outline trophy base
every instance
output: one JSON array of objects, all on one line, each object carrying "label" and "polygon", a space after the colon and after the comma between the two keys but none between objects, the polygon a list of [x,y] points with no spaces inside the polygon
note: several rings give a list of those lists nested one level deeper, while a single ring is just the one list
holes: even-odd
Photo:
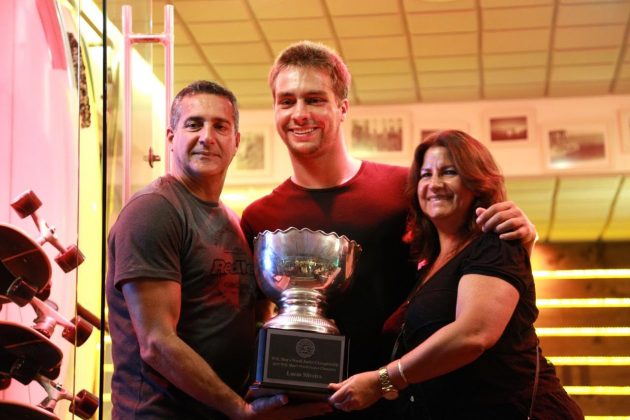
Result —
[{"label": "trophy base", "polygon": [[328,389],[314,390],[310,388],[292,387],[288,385],[284,385],[280,387],[276,384],[263,384],[255,381],[249,388],[244,399],[247,401],[251,401],[261,397],[266,397],[281,394],[287,395],[289,399],[290,403],[295,403],[319,401],[326,401],[332,393]]},{"label": "trophy base", "polygon": [[257,365],[255,382],[250,386],[246,399],[250,399],[277,394],[286,394],[291,400],[300,401],[326,400],[331,393],[328,389],[328,384],[340,382],[347,377],[347,360],[348,342],[345,336],[309,332],[298,330],[288,330],[272,328],[262,328],[259,333]]}]

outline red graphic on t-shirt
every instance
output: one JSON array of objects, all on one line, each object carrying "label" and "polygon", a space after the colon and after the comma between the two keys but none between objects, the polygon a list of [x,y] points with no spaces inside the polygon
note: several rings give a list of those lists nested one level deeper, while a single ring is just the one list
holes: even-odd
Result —
[{"label": "red graphic on t-shirt", "polygon": [[237,309],[240,307],[239,303],[240,281],[239,276],[227,275],[220,277],[218,288],[222,295],[224,296],[227,303]]}]

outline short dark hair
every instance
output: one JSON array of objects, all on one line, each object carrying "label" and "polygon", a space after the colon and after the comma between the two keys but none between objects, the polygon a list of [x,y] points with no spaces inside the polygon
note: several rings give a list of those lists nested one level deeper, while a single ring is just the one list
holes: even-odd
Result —
[{"label": "short dark hair", "polygon": [[238,132],[239,124],[239,109],[237,99],[233,92],[215,82],[204,80],[199,80],[189,84],[189,85],[180,90],[173,100],[171,107],[170,124],[170,128],[175,130],[180,118],[180,104],[183,98],[199,94],[210,94],[224,97],[228,99],[232,105],[234,113],[234,124],[235,132]]},{"label": "short dark hair", "polygon": [[332,84],[333,90],[338,100],[347,99],[349,90],[351,83],[351,75],[346,65],[340,56],[332,49],[323,44],[309,41],[300,41],[289,46],[278,55],[270,71],[268,78],[268,83],[275,98],[275,82],[278,75],[281,71],[289,67],[308,67],[323,70],[329,74]]},{"label": "short dark hair", "polygon": [[416,148],[414,153],[407,186],[407,195],[410,207],[409,220],[409,231],[411,243],[412,255],[419,260],[427,258],[433,260],[439,253],[439,241],[435,228],[420,208],[417,189],[425,154],[430,147],[445,147],[465,187],[474,193],[475,197],[472,206],[472,210],[468,216],[462,234],[470,239],[480,233],[480,229],[476,222],[475,207],[482,207],[486,208],[495,203],[505,201],[506,197],[504,178],[499,168],[488,149],[480,142],[471,136],[461,131],[452,130],[434,132],[426,137]]}]

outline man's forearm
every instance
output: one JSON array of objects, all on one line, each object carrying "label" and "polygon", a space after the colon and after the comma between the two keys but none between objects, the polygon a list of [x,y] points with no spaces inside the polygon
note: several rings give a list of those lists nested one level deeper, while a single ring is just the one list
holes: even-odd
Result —
[{"label": "man's forearm", "polygon": [[223,382],[208,363],[176,335],[171,335],[153,344],[147,353],[142,355],[144,361],[166,378],[170,382],[182,391],[203,403],[231,417],[237,417],[245,404],[244,400]]}]

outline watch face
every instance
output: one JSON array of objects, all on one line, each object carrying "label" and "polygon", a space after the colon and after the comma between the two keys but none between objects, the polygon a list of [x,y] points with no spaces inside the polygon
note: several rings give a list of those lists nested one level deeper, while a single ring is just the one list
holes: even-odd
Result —
[{"label": "watch face", "polygon": [[392,384],[386,369],[385,367],[378,370],[379,376],[379,383],[383,397],[388,400],[392,400],[398,398],[398,391]]}]

